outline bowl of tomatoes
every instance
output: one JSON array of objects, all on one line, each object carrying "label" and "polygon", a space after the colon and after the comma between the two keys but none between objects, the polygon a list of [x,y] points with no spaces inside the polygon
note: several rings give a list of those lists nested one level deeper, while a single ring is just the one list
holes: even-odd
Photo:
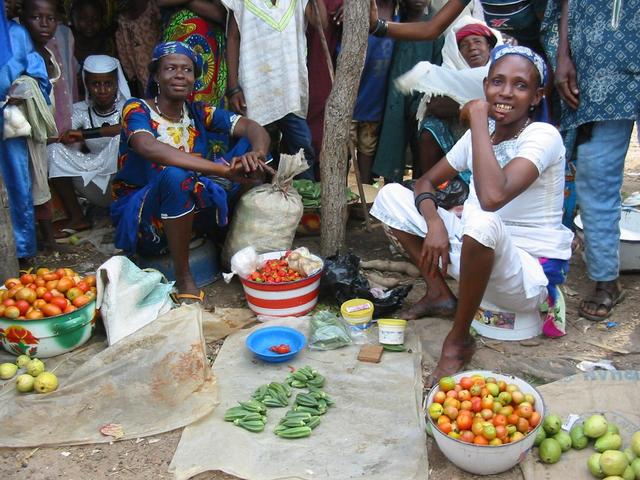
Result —
[{"label": "bowl of tomatoes", "polygon": [[448,377],[443,377],[431,390],[426,400],[427,418],[434,438],[442,453],[454,464],[465,471],[479,475],[497,474],[508,470],[523,460],[533,444],[544,417],[545,408],[542,396],[531,384],[517,377],[486,371],[467,371]]},{"label": "bowl of tomatoes", "polygon": [[61,268],[54,270],[39,268],[33,273],[25,273],[18,278],[6,279],[0,293],[0,342],[5,350],[16,355],[24,354],[46,358],[68,352],[86,343],[94,332],[96,315],[96,278],[92,275],[82,277],[70,268]]},{"label": "bowl of tomatoes", "polygon": [[317,302],[323,267],[322,259],[314,255],[310,255],[312,259],[318,262],[319,267],[308,274],[301,273],[290,268],[287,259],[290,251],[278,251],[263,254],[259,256],[259,267],[246,277],[240,277],[249,308],[259,315],[264,315],[280,317],[289,316],[300,316],[312,310]]}]

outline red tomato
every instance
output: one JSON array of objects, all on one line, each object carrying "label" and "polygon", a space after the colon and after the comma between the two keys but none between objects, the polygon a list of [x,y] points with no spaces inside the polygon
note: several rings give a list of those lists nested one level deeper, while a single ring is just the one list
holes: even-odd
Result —
[{"label": "red tomato", "polygon": [[14,306],[15,306],[16,302],[15,300],[11,298],[6,298],[2,303],[5,307]]},{"label": "red tomato", "polygon": [[66,314],[74,311],[78,309],[70,303],[62,312]]},{"label": "red tomato", "polygon": [[90,288],[96,286],[96,279],[95,275],[89,275],[85,277],[84,280]]},{"label": "red tomato", "polygon": [[33,310],[29,312],[25,315],[27,320],[31,320],[42,319],[44,316],[42,312],[38,309],[33,309]]},{"label": "red tomato", "polygon": [[20,315],[25,315],[29,309],[30,308],[30,304],[25,300],[16,300],[15,305],[18,309],[20,313]]},{"label": "red tomato", "polygon": [[53,297],[52,293],[48,291],[46,291],[42,296],[41,298],[47,302],[47,303],[50,302]]},{"label": "red tomato", "polygon": [[482,436],[480,435],[476,435],[474,438],[473,443],[477,445],[488,445],[488,440]]},{"label": "red tomato", "polygon": [[88,296],[84,295],[80,295],[82,296],[76,297],[73,301],[73,305],[78,308],[79,308],[89,303],[91,300]]},{"label": "red tomato", "polygon": [[68,303],[66,298],[62,297],[53,297],[50,302],[51,305],[54,305],[58,307],[61,311],[65,309],[67,307]]},{"label": "red tomato", "polygon": [[35,281],[35,277],[33,275],[29,274],[24,274],[20,277],[20,281],[23,285],[27,285],[34,282]]},{"label": "red tomato", "polygon": [[51,304],[45,304],[41,309],[41,310],[45,317],[50,317],[59,315],[63,312],[62,311],[58,306]]}]

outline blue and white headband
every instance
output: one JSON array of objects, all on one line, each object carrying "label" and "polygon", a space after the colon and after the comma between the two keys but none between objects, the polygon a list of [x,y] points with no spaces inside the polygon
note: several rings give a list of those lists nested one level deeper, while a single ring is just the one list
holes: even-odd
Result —
[{"label": "blue and white headband", "polygon": [[544,86],[548,80],[546,63],[541,56],[529,48],[524,46],[513,46],[505,44],[492,49],[490,63],[492,65],[501,58],[507,55],[513,54],[521,56],[532,62],[540,75],[541,83]]}]

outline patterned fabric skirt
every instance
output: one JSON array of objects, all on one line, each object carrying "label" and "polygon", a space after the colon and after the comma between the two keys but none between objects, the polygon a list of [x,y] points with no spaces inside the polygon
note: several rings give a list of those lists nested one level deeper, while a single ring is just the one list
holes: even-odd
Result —
[{"label": "patterned fabric skirt", "polygon": [[227,67],[225,57],[225,32],[222,26],[207,21],[187,9],[181,9],[172,15],[164,32],[163,41],[179,41],[188,45],[196,52],[201,55],[203,62],[203,71],[201,77],[196,79],[192,101],[202,101],[217,106],[223,106],[227,81]]}]

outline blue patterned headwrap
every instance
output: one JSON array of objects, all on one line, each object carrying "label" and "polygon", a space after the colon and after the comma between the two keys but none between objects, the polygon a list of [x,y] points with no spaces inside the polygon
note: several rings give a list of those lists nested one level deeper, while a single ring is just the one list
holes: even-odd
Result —
[{"label": "blue patterned headwrap", "polygon": [[[530,61],[535,67],[539,75],[541,82],[541,87],[544,87],[547,83],[548,79],[547,66],[543,58],[531,49],[524,46],[513,46],[504,44],[494,48],[491,53],[490,60],[490,66],[506,55],[518,55]],[[547,101],[543,95],[540,105],[540,111],[536,120],[550,123]]]},{"label": "blue patterned headwrap", "polygon": [[[158,44],[153,51],[151,61],[149,65],[149,69],[152,70],[154,64],[157,64],[162,57],[173,54],[178,54],[185,55],[193,61],[194,65],[194,73],[196,79],[200,77],[202,73],[202,66],[203,64],[201,56],[192,50],[187,44],[176,41],[171,41]],[[152,97],[153,93],[155,81],[150,75],[147,87],[147,96]]]}]

